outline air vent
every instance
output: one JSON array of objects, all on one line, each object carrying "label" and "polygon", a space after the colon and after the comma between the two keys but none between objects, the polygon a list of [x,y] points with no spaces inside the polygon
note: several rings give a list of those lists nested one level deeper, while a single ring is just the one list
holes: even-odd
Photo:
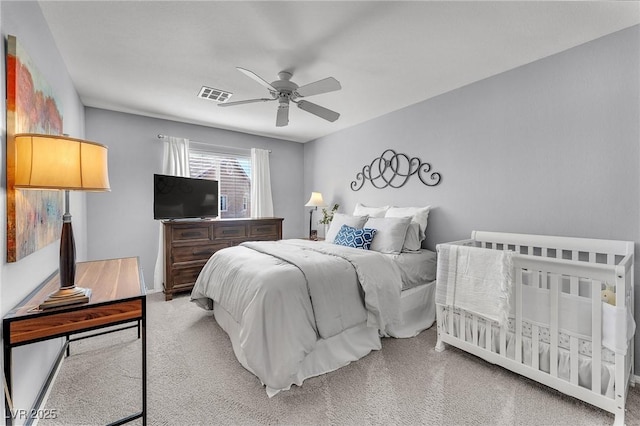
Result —
[{"label": "air vent", "polygon": [[232,95],[232,93],[217,89],[209,87],[203,86],[197,96],[204,99],[212,100],[218,102],[223,103],[228,101]]}]

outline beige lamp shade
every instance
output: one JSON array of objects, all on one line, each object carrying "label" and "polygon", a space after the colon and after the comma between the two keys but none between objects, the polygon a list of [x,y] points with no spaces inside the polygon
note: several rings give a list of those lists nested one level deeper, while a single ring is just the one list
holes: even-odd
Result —
[{"label": "beige lamp shade", "polygon": [[315,207],[321,207],[326,206],[326,205],[323,200],[322,194],[319,192],[312,192],[311,196],[309,200],[305,205],[305,206],[310,207],[308,206]]},{"label": "beige lamp shade", "polygon": [[14,187],[22,189],[48,189],[98,191],[109,191],[110,187],[108,175],[107,154],[107,147],[94,142],[53,135],[29,134],[16,134],[15,139],[15,176]]}]

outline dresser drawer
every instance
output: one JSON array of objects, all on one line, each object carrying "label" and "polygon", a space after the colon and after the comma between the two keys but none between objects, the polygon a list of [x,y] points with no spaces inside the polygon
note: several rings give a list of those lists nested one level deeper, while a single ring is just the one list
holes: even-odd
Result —
[{"label": "dresser drawer", "polygon": [[268,237],[266,236],[277,238],[279,235],[278,231],[278,227],[276,223],[268,223],[266,224],[250,224],[249,236],[254,237]]},{"label": "dresser drawer", "polygon": [[172,231],[172,241],[184,241],[205,240],[209,240],[209,234],[210,224],[204,224],[191,225],[187,225],[183,226],[177,225],[173,226]]},{"label": "dresser drawer", "polygon": [[181,268],[173,269],[172,274],[172,289],[176,290],[180,287],[189,286],[193,286],[196,280],[204,265],[204,261],[201,265],[193,266],[185,268]]},{"label": "dresser drawer", "polygon": [[174,247],[171,254],[172,258],[171,257],[172,264],[196,261],[206,261],[217,251],[223,248],[229,247],[229,243],[225,242],[219,242],[211,244],[195,245],[180,247]]},{"label": "dresser drawer", "polygon": [[239,238],[246,237],[246,227],[243,225],[222,225],[218,224],[214,229],[214,239]]}]

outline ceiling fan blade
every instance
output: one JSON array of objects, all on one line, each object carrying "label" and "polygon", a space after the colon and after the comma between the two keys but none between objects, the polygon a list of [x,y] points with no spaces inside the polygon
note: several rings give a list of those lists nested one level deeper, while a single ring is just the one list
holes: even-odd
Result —
[{"label": "ceiling fan blade", "polygon": [[277,99],[271,98],[260,98],[258,99],[253,99],[237,101],[233,102],[219,103],[218,106],[220,107],[224,107],[237,105],[244,104],[259,102],[264,102],[273,101]]},{"label": "ceiling fan blade", "polygon": [[339,118],[340,114],[338,113],[318,105],[304,100],[301,100],[297,102],[298,107],[306,111],[315,115],[331,122],[335,121]]},{"label": "ceiling fan blade", "polygon": [[280,104],[278,107],[276,123],[276,127],[283,127],[288,125],[289,119],[289,105],[287,104]]},{"label": "ceiling fan blade", "polygon": [[334,77],[329,77],[324,79],[298,87],[299,88],[295,90],[297,94],[302,97],[315,95],[329,92],[339,90],[341,89],[341,85]]},{"label": "ceiling fan blade", "polygon": [[272,85],[262,78],[253,72],[249,70],[240,67],[236,67],[239,71],[268,89],[268,90],[272,91],[277,92],[277,91]]}]

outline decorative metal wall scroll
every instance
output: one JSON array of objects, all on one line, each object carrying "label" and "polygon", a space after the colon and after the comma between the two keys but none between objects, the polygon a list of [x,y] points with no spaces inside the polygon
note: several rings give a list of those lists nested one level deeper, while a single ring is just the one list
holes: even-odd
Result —
[{"label": "decorative metal wall scroll", "polygon": [[409,158],[407,154],[397,153],[391,149],[386,149],[379,158],[375,158],[370,164],[363,166],[362,171],[357,173],[356,180],[352,181],[350,185],[353,191],[359,191],[368,179],[375,188],[382,189],[387,187],[398,188],[404,186],[410,177],[416,174],[422,183],[428,186],[435,186],[439,184],[441,180],[441,175],[437,172],[431,172],[431,165],[428,163],[423,163],[419,158],[415,157]]}]

